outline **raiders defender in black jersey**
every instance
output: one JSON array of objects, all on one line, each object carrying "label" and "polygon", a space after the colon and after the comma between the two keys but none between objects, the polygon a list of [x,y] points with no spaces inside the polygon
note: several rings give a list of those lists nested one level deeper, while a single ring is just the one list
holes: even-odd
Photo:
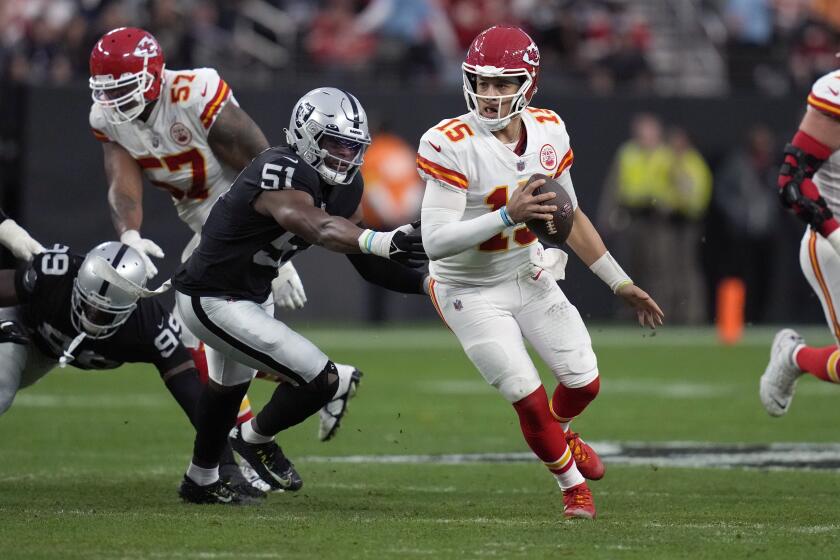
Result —
[{"label": "raiders defender in black jersey", "polygon": [[[9,409],[18,390],[33,384],[56,367],[68,364],[86,370],[114,369],[127,362],[154,364],[167,388],[191,421],[203,386],[192,359],[180,340],[181,326],[155,299],[143,299],[101,279],[94,270],[92,263],[95,258],[102,258],[114,268],[120,276],[142,288],[146,281],[145,268],[142,258],[134,249],[118,242],[106,242],[96,247],[85,257],[71,253],[66,246],[56,245],[15,270],[0,270],[0,373],[0,416]],[[265,495],[244,481],[235,465],[232,452],[229,448],[223,452],[224,475],[241,492],[249,496]]]},{"label": "raiders defender in black jersey", "polygon": [[390,232],[376,232],[358,228],[363,182],[357,172],[370,139],[364,110],[353,95],[335,88],[319,88],[308,93],[296,103],[287,134],[289,147],[274,147],[257,156],[215,204],[202,232],[199,246],[173,278],[177,305],[188,328],[218,354],[218,360],[208,355],[211,380],[202,396],[197,413],[197,432],[193,457],[178,493],[187,501],[209,501],[204,490],[217,482],[219,453],[236,418],[236,411],[256,369],[272,373],[284,379],[260,414],[233,432],[231,444],[265,480],[275,488],[296,489],[303,483],[274,440],[276,433],[299,423],[333,399],[345,397],[353,386],[353,367],[333,363],[318,347],[263,310],[278,266],[313,244],[346,254],[363,278],[398,292],[425,294],[427,275],[417,270],[426,260],[418,230],[411,224]]}]

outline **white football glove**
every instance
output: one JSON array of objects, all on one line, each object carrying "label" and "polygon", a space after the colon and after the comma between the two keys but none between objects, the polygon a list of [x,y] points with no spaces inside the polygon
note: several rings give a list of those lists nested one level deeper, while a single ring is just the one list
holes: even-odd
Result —
[{"label": "white football glove", "polygon": [[541,243],[537,242],[530,245],[530,260],[532,264],[549,271],[556,280],[561,280],[565,279],[565,269],[569,255],[560,249],[544,247]]},{"label": "white football glove", "polygon": [[15,257],[22,260],[31,261],[34,255],[44,252],[45,248],[37,241],[32,238],[29,234],[12,219],[6,219],[0,225],[0,244],[6,247],[13,253]]},{"label": "white football glove", "polygon": [[120,236],[120,241],[136,250],[140,254],[145,266],[147,279],[150,279],[157,275],[158,270],[149,257],[164,258],[164,253],[160,247],[151,240],[142,238],[140,234],[137,230],[127,230]]},{"label": "white football glove", "polygon": [[307,300],[301,280],[296,270],[290,260],[278,268],[278,275],[272,282],[272,290],[275,306],[281,309],[302,309]]}]

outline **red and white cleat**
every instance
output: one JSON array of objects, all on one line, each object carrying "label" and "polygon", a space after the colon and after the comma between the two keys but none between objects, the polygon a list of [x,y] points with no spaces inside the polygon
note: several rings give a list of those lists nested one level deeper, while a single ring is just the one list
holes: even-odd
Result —
[{"label": "red and white cleat", "polygon": [[578,434],[570,429],[565,435],[566,441],[572,453],[578,469],[583,477],[590,480],[599,480],[604,476],[605,470],[605,466],[593,448],[583,441]]},{"label": "red and white cleat", "polygon": [[564,511],[564,517],[568,519],[580,518],[585,519],[595,519],[596,513],[592,494],[585,481],[583,483],[563,491]]}]

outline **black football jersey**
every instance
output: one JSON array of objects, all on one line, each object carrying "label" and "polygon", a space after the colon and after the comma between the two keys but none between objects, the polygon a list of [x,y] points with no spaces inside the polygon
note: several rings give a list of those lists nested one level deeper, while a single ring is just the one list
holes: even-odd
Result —
[{"label": "black football jersey", "polygon": [[[46,355],[57,360],[63,355],[63,351],[79,333],[73,326],[71,318],[71,299],[75,277],[84,259],[81,255],[72,254],[66,246],[57,245],[46,252],[35,256],[32,262],[23,265],[16,271],[15,282],[23,322],[34,344]],[[154,364],[162,375],[192,358],[180,340],[181,327],[177,320],[155,299],[140,299],[136,308],[123,325],[111,336],[101,339],[85,338],[73,353],[75,358],[70,365],[83,369],[113,369],[126,362],[141,362]]]},{"label": "black football jersey", "polygon": [[278,267],[309,246],[303,239],[285,230],[272,218],[258,213],[253,207],[254,200],[264,191],[291,189],[307,192],[313,199],[314,204],[332,215],[350,218],[358,208],[363,190],[362,174],[357,174],[350,184],[333,186],[324,181],[315,169],[302,160],[290,147],[272,147],[259,155],[238,176],[228,191],[217,200],[202,230],[200,243],[188,261],[180,266],[173,278],[173,285],[179,291],[188,295],[224,297],[250,300],[261,303],[267,299]]}]

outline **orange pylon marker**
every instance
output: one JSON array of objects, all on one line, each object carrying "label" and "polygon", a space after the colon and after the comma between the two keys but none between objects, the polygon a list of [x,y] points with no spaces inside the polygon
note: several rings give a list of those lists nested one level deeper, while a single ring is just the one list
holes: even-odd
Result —
[{"label": "orange pylon marker", "polygon": [[740,278],[728,277],[719,282],[717,292],[717,304],[716,323],[718,335],[721,342],[729,345],[738,343],[743,336],[746,289],[744,282]]}]

